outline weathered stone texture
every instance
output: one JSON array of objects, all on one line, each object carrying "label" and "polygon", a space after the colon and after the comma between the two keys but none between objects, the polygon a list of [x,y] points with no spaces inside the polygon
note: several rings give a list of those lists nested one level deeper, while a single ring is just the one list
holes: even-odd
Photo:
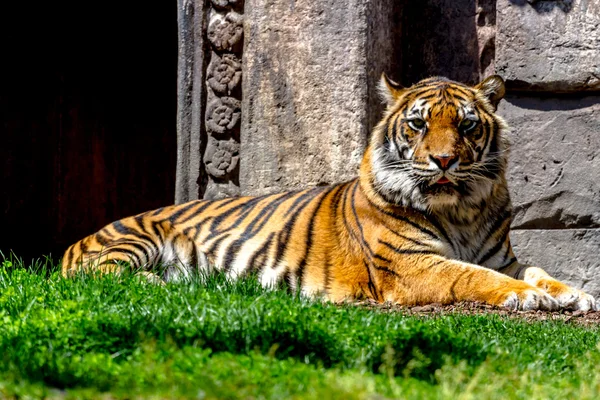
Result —
[{"label": "weathered stone texture", "polygon": [[498,30],[497,35],[496,71],[508,81],[510,88],[522,90],[563,91],[600,90],[600,0],[554,1],[498,0],[497,7]]},{"label": "weathered stone texture", "polygon": [[512,149],[510,157],[509,180],[515,212],[513,228],[542,229],[587,228],[600,228],[600,96],[590,96],[579,99],[520,97],[510,96],[500,104],[499,112],[508,122],[511,127],[510,134]]},{"label": "weathered stone texture", "polygon": [[600,297],[600,258],[599,254],[600,244],[600,230],[570,229],[568,230],[512,230],[511,235],[511,242],[519,261],[541,267],[554,277],[574,287],[582,289],[596,298]]},{"label": "weathered stone texture", "polygon": [[[245,9],[246,17],[243,69],[242,138],[240,181],[243,194],[261,194],[343,181],[355,177],[367,139],[370,120],[374,119],[369,109],[369,100],[374,98],[374,85],[385,68],[381,64],[392,58],[385,51],[394,53],[391,47],[394,41],[384,34],[393,18],[384,13],[379,20],[368,21],[368,17],[380,18],[369,10],[379,3],[367,0],[336,0],[325,2],[247,0]],[[374,27],[380,32],[376,47],[369,39]],[[392,0],[379,0],[392,5]],[[380,108],[377,101],[373,106]]]},{"label": "weathered stone texture", "polygon": [[205,103],[205,88],[204,81],[205,77],[204,54],[205,50],[204,23],[207,11],[202,0],[178,0],[178,27],[179,43],[177,93],[178,91],[177,108],[177,157],[175,203],[181,203],[196,199],[201,196],[203,175],[202,164],[202,136],[203,126],[202,115]]},{"label": "weathered stone texture", "polygon": [[203,198],[213,199],[240,195],[238,178],[239,170],[241,99],[242,95],[241,88],[242,68],[241,55],[243,48],[243,0],[211,0],[212,8],[208,11],[207,36],[210,47],[210,61],[206,71],[207,81],[205,119],[205,129],[206,135],[203,159],[207,182]]}]

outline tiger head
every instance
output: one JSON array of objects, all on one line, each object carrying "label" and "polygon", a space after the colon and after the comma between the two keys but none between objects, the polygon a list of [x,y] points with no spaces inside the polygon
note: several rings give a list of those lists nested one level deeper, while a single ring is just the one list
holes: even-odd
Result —
[{"label": "tiger head", "polygon": [[428,78],[408,88],[402,88],[383,74],[380,85],[380,91],[387,104],[385,115],[372,134],[363,166],[363,175],[368,175],[371,189],[387,202],[429,211],[451,207],[476,206],[490,196],[496,185],[505,183],[504,172],[507,161],[508,145],[501,132],[506,126],[505,122],[494,113],[505,92],[504,81],[498,76],[491,76],[473,88],[441,77]]}]

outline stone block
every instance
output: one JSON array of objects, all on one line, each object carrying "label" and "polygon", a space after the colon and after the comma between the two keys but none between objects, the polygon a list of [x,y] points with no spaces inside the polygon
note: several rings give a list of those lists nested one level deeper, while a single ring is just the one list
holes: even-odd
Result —
[{"label": "stone block", "polygon": [[511,150],[508,177],[514,209],[513,229],[545,229],[600,228],[600,96],[589,96],[578,99],[557,97],[545,98],[509,96],[500,105],[499,112],[510,125]]},{"label": "stone block", "polygon": [[582,289],[596,298],[600,298],[600,259],[599,251],[600,247],[600,230],[571,229],[567,230],[512,230],[511,235],[511,240],[516,256],[520,262],[540,267],[556,278],[574,287]]},{"label": "stone block", "polygon": [[[382,106],[375,94],[377,82],[382,72],[392,70],[395,57],[394,22],[396,18],[392,12],[397,6],[394,0],[333,0],[328,2],[247,0],[245,8],[246,19],[244,37],[242,120],[240,160],[240,183],[242,194],[255,195],[339,182],[355,177],[371,126],[377,119]],[[377,9],[388,10],[378,14]]]},{"label": "stone block", "polygon": [[509,88],[520,90],[533,90],[563,92],[600,89],[600,0],[555,1],[497,0],[496,72],[508,79]]}]

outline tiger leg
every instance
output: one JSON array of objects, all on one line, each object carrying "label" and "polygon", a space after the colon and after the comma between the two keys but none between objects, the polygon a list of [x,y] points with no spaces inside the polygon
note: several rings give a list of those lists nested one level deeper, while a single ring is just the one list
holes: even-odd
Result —
[{"label": "tiger leg", "polygon": [[554,310],[559,308],[558,302],[544,291],[521,280],[517,280],[500,273],[484,267],[449,259],[439,256],[430,256],[408,257],[399,264],[391,265],[387,268],[377,267],[379,275],[379,282],[383,292],[383,298],[401,304],[418,304],[437,303],[448,304],[461,301],[478,301],[517,310]]},{"label": "tiger leg", "polygon": [[505,274],[521,280],[543,290],[559,302],[560,307],[566,309],[586,311],[591,310],[598,310],[598,306],[593,296],[559,281],[540,268],[515,262],[500,271]]}]

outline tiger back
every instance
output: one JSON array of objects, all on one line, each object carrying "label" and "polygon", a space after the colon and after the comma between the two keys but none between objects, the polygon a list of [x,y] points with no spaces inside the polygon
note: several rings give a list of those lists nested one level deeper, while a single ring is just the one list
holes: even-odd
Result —
[{"label": "tiger back", "polygon": [[196,271],[222,271],[233,279],[254,273],[265,287],[284,283],[308,296],[322,296],[332,301],[366,298],[408,305],[472,300],[518,309],[596,309],[594,298],[552,278],[541,269],[518,263],[510,244],[511,205],[505,174],[509,145],[503,134],[507,124],[494,112],[504,93],[504,81],[495,75],[472,87],[438,77],[424,80],[409,88],[402,88],[383,75],[380,87],[388,109],[373,131],[356,179],[333,186],[262,196],[193,201],[148,212],[114,222],[68,248],[63,258],[62,271],[66,277],[77,271],[119,272],[125,262],[146,274],[169,280],[188,276]]}]

